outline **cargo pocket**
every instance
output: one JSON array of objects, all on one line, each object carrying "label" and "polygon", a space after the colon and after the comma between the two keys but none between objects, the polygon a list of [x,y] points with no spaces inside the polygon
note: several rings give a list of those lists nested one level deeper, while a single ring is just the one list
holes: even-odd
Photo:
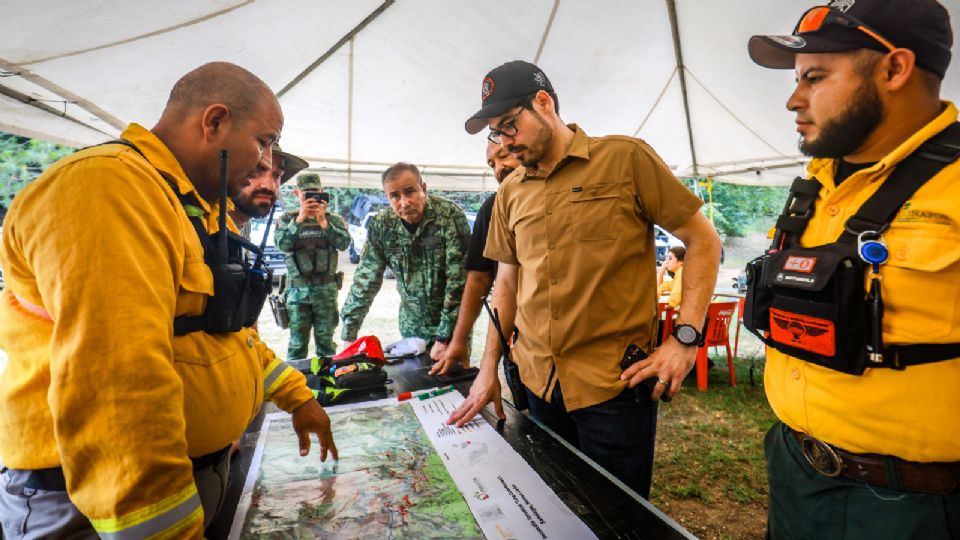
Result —
[{"label": "cargo pocket", "polygon": [[957,311],[960,303],[960,235],[951,231],[932,231],[904,227],[891,229],[887,236],[889,259],[881,270],[883,276],[882,291],[888,314],[896,314],[898,324],[894,334],[913,342],[948,339],[954,333],[953,325],[960,315]]},{"label": "cargo pocket", "polygon": [[600,241],[616,239],[622,229],[618,219],[620,194],[620,185],[616,183],[607,183],[583,187],[583,191],[571,192],[569,197],[570,209],[573,215],[572,223],[575,233],[575,238],[580,241]]}]

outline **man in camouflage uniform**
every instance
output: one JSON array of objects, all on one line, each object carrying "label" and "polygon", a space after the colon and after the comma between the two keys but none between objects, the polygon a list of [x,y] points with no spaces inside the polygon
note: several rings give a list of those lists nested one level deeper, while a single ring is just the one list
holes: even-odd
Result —
[{"label": "man in camouflage uniform", "polygon": [[368,235],[350,292],[341,312],[343,340],[354,341],[375,296],[380,289],[385,269],[389,266],[396,277],[401,300],[399,315],[399,328],[403,338],[418,337],[434,344],[430,355],[437,357],[442,354],[453,332],[466,279],[465,258],[470,232],[465,215],[457,205],[447,199],[427,194],[426,187],[416,166],[406,163],[396,163],[382,174],[383,188],[394,212],[382,211],[368,222]]},{"label": "man in camouflage uniform", "polygon": [[337,297],[342,279],[337,276],[338,250],[342,251],[348,248],[350,238],[345,222],[338,216],[328,213],[328,202],[315,200],[312,195],[322,191],[319,175],[314,174],[303,174],[297,178],[299,190],[294,190],[300,201],[300,208],[286,213],[281,217],[275,236],[276,247],[284,253],[287,270],[287,285],[285,300],[288,310],[291,335],[287,355],[288,360],[307,358],[310,331],[313,327],[317,355],[330,355],[335,353],[335,346],[331,337],[337,324]]}]

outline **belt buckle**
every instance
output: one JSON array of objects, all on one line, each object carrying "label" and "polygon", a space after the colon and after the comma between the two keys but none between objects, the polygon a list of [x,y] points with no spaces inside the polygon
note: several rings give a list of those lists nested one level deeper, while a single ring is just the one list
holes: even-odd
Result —
[{"label": "belt buckle", "polygon": [[802,433],[798,433],[800,446],[804,456],[810,465],[817,471],[825,476],[833,478],[841,474],[843,467],[843,461],[834,449],[829,445],[817,439]]}]

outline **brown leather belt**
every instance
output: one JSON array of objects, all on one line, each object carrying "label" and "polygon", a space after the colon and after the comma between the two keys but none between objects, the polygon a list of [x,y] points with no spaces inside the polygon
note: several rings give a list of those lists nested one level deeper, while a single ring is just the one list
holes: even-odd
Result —
[{"label": "brown leather belt", "polygon": [[884,488],[941,495],[948,495],[954,493],[960,484],[960,462],[913,462],[894,457],[875,454],[854,454],[787,427],[788,430],[797,441],[806,459],[815,470],[828,477],[836,477],[840,476]]}]

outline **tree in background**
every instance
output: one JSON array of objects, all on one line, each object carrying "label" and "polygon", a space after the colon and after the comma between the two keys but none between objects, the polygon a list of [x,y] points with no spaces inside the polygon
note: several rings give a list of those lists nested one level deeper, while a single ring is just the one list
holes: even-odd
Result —
[{"label": "tree in background", "polygon": [[[785,186],[757,187],[714,182],[712,189],[712,204],[714,224],[719,233],[724,237],[741,237],[750,232],[761,231],[765,232],[774,224],[787,198],[789,188]],[[703,211],[709,218],[711,206],[705,190],[700,193],[706,199]]]},{"label": "tree in background", "polygon": [[15,194],[37,177],[50,165],[62,158],[73,153],[76,149],[42,141],[0,132],[0,223]]}]

